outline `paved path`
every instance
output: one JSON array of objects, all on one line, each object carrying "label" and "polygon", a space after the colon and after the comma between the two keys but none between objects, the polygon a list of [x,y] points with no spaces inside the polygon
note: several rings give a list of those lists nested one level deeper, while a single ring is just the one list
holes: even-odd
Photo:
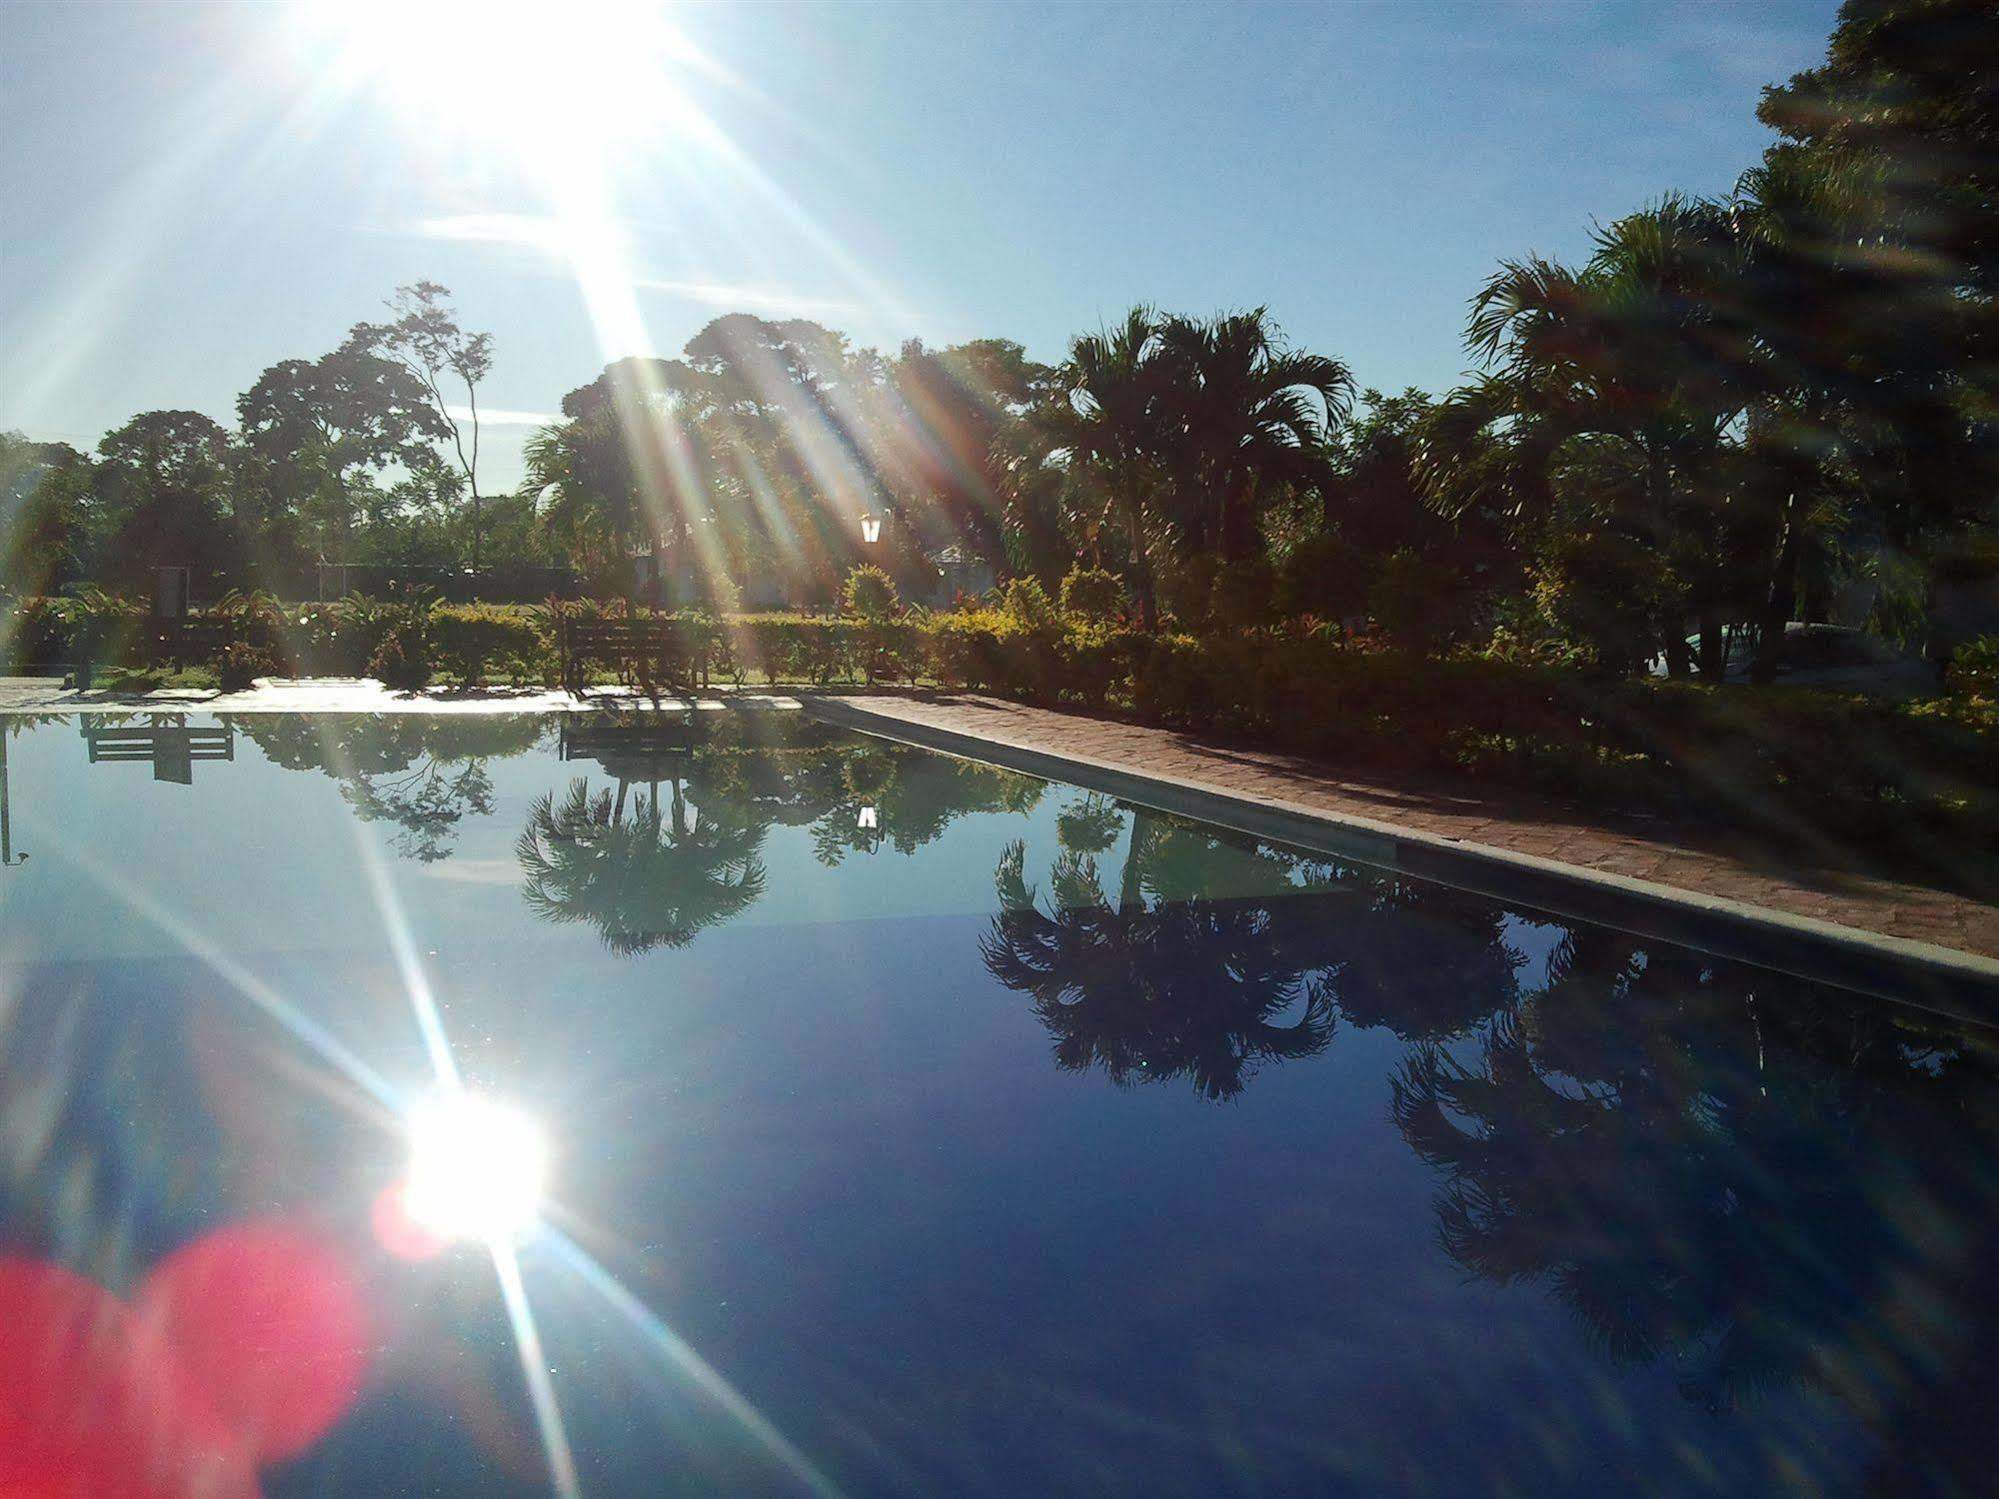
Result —
[{"label": "paved path", "polygon": [[1635,816],[1619,817],[1526,793],[1401,783],[1348,776],[1330,765],[1284,754],[1235,748],[1182,733],[1027,706],[977,695],[870,695],[856,702],[870,713],[1046,753],[1076,756],[1133,772],[1181,778],[1252,799],[1296,803],[1339,817],[1351,817],[1664,885],[1707,896],[1999,959],[1999,905],[1872,871],[1851,856],[1829,848],[1781,850],[1736,832]]}]

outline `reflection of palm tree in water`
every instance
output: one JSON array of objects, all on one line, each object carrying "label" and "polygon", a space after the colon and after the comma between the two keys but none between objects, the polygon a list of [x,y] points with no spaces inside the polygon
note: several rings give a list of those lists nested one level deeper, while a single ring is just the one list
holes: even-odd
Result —
[{"label": "reflection of palm tree in water", "polygon": [[559,805],[550,792],[536,802],[515,849],[525,875],[523,895],[536,915],[554,922],[585,922],[596,927],[611,950],[625,954],[686,945],[702,930],[742,915],[762,894],[766,876],[759,854],[764,831],[762,823],[723,811],[690,815],[679,776],[673,777],[670,804],[663,808],[658,784],[632,799],[627,780],[592,795],[587,778],[577,778]]},{"label": "reflection of palm tree in water", "polygon": [[1452,1259],[1483,1279],[1542,1282],[1579,1317],[1598,1350],[1620,1365],[1671,1360],[1687,1398],[1725,1409],[1770,1388],[1799,1384],[1828,1389],[1871,1417],[1907,1406],[1943,1349],[1947,1327],[1979,1304],[1964,1302],[1960,1244],[1999,1218],[1992,1066],[1959,1045],[1923,1045],[1882,1010],[1849,1010],[1821,991],[1598,929],[1578,929],[1555,952],[1545,987],[1493,1023],[1472,1056],[1428,1044],[1414,1051],[1393,1083],[1393,1114],[1406,1139],[1445,1179],[1437,1204],[1440,1242]]},{"label": "reflection of palm tree in water", "polygon": [[[981,946],[987,967],[1003,985],[1030,994],[1036,1014],[1055,1036],[1057,1065],[1076,1071],[1100,1065],[1115,1082],[1187,1076],[1201,1094],[1216,1100],[1237,1095],[1260,1062],[1311,1056],[1326,1048],[1334,1028],[1334,1012],[1325,977],[1294,940],[1298,930],[1257,899],[1165,898],[1156,887],[1148,904],[1147,867],[1170,870],[1176,861],[1175,839],[1194,836],[1143,812],[1137,812],[1115,906],[1104,897],[1095,856],[1065,848],[1050,874],[1054,911],[1044,913],[1024,875],[1024,845],[1010,844],[995,875],[1001,905]],[[1261,869],[1247,852],[1251,875],[1281,880],[1282,868]]]},{"label": "reflection of palm tree in water", "polygon": [[988,968],[1004,985],[1033,995],[1036,1013],[1057,1037],[1057,1060],[1066,1067],[1102,1066],[1118,1081],[1189,1073],[1210,1097],[1233,1096],[1261,1061],[1307,1056],[1325,1049],[1336,1012],[1361,1025],[1388,1027],[1409,1038],[1460,1033],[1515,998],[1519,955],[1505,944],[1505,912],[1441,887],[1415,885],[1227,836],[1140,808],[1129,809],[1129,836],[1115,907],[1102,894],[1095,856],[1112,848],[1127,812],[1094,795],[1068,806],[1056,821],[1063,852],[1052,870],[1053,912],[1042,911],[1024,878],[1018,846],[1002,862],[997,876],[1001,909],[984,944]]}]

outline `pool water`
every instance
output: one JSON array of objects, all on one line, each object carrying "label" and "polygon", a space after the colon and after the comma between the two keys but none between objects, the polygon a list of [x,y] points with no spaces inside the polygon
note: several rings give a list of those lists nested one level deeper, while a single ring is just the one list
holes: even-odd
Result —
[{"label": "pool water", "polygon": [[[1987,1494],[1999,1449],[1999,1081],[1992,1038],[1771,973],[1245,838],[1019,775],[765,711],[617,720],[473,716],[80,718],[6,722],[0,902],[0,1492],[442,1495],[735,1493],[1264,1495]],[[409,1216],[410,1114],[451,1077],[529,1118],[547,1141],[546,1202],[518,1237],[463,1241]]]}]

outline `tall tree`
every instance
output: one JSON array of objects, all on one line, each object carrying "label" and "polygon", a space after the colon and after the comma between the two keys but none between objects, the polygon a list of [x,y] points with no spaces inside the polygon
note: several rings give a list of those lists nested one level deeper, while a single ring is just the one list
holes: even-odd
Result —
[{"label": "tall tree", "polygon": [[1693,616],[1703,616],[1703,669],[1719,677],[1721,628],[1729,593],[1717,569],[1727,555],[1720,479],[1733,436],[1758,379],[1738,294],[1742,237],[1725,205],[1670,197],[1599,232],[1592,258],[1579,269],[1534,259],[1505,264],[1474,299],[1466,334],[1488,371],[1482,382],[1453,394],[1427,426],[1424,471],[1433,499],[1450,515],[1480,504],[1518,517],[1527,531],[1565,530],[1591,545],[1622,546],[1629,563],[1613,570],[1595,553],[1591,568],[1606,586],[1628,598],[1631,579],[1651,572],[1648,629],[1676,675],[1691,665],[1683,637]]},{"label": "tall tree", "polygon": [[912,339],[893,363],[878,401],[870,444],[872,460],[897,498],[899,509],[932,548],[955,544],[998,566],[1005,556],[1001,494],[1006,453],[995,445],[1005,424],[1030,406],[1046,389],[1052,371],[1026,358],[1023,346],[1007,340],[983,339],[933,352]]},{"label": "tall tree", "polygon": [[1053,465],[1062,475],[1063,504],[1084,556],[1097,566],[1115,559],[1120,541],[1142,618],[1148,627],[1157,619],[1156,587],[1150,557],[1153,533],[1162,520],[1157,506],[1163,481],[1164,430],[1160,322],[1153,310],[1138,305],[1116,327],[1074,339],[1048,399],[1028,414],[1020,441],[1034,457],[1015,472],[1015,483],[1028,493],[1036,469]]},{"label": "tall tree", "polygon": [[[481,430],[476,390],[491,368],[492,342],[490,333],[467,333],[459,324],[448,288],[425,279],[397,289],[389,304],[393,317],[388,323],[355,325],[347,343],[358,351],[379,352],[394,360],[428,392],[431,409],[449,433],[460,470],[466,478],[473,515],[471,564],[476,570],[482,565],[483,519],[477,473]],[[443,384],[455,379],[464,388],[467,416],[463,422],[454,415]],[[471,432],[469,451],[463,430],[467,424]]]},{"label": "tall tree", "polygon": [[226,567],[232,551],[228,529],[231,435],[210,417],[191,411],[143,412],[99,442],[100,460],[92,475],[93,576],[110,586],[144,591],[152,568],[162,565]]},{"label": "tall tree", "polygon": [[434,406],[425,383],[394,361],[350,341],[318,360],[286,360],[267,369],[237,403],[243,439],[258,463],[261,482],[269,487],[264,507],[270,516],[300,509],[319,528],[322,561],[330,550],[349,561],[355,523],[373,476],[397,465],[411,472],[438,465],[436,445],[452,436],[452,425]]},{"label": "tall tree", "polygon": [[52,592],[76,576],[83,545],[92,481],[90,458],[65,444],[32,442],[17,432],[0,433],[0,589],[24,596]]},{"label": "tall tree", "polygon": [[[1851,487],[1878,545],[1892,552],[1918,551],[1968,523],[1992,521],[1999,484],[1999,89],[1999,14],[1977,0],[1848,0],[1840,14],[1824,64],[1766,92],[1758,114],[1783,136],[1742,183],[1740,208],[1756,245],[1751,292],[1759,342],[1782,377],[1785,400],[1773,404],[1759,427],[1768,460],[1761,477],[1787,503],[1766,610],[1772,623],[1790,603],[1804,561],[1795,516],[1798,474],[1833,465]],[[1760,677],[1775,667],[1765,652],[1757,662]]]}]

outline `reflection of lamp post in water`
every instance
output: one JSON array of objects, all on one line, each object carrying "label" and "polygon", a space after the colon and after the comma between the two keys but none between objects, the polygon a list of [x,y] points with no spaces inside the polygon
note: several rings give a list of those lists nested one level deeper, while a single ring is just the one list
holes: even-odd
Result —
[{"label": "reflection of lamp post in water", "polygon": [[872,545],[880,540],[883,524],[883,516],[870,512],[863,514],[860,518],[861,535],[864,543]]},{"label": "reflection of lamp post in water", "polygon": [[0,866],[13,867],[26,862],[28,855],[25,851],[16,856],[13,851],[11,839],[7,753],[9,735],[4,725],[0,725]]},{"label": "reflection of lamp post in water", "polygon": [[873,854],[877,852],[882,842],[882,835],[879,825],[878,809],[872,805],[864,805],[859,809],[857,817],[857,829],[863,833],[868,853]]}]

